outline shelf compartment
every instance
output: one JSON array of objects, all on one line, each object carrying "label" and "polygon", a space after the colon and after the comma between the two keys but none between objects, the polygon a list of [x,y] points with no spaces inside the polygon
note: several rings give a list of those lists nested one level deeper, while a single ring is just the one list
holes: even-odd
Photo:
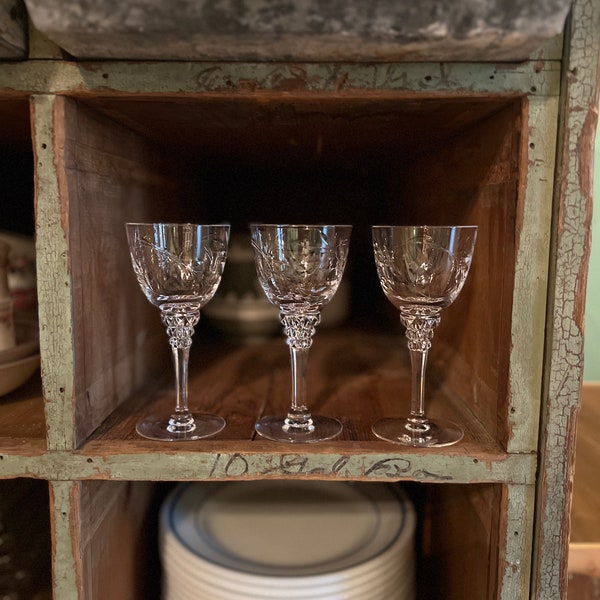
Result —
[{"label": "shelf compartment", "polygon": [[[235,230],[246,231],[250,220],[351,222],[355,225],[346,278],[352,292],[349,324],[397,328],[398,316],[383,296],[375,272],[370,236],[371,224],[423,222],[479,225],[479,238],[469,279],[457,302],[443,313],[430,355],[430,381],[449,379],[456,395],[468,398],[474,416],[494,444],[505,450],[521,429],[514,414],[529,413],[537,390],[515,397],[514,368],[524,369],[520,352],[524,343],[530,351],[526,360],[542,364],[543,326],[515,319],[513,298],[521,296],[529,272],[548,263],[548,239],[522,218],[531,200],[526,193],[530,106],[522,96],[424,95],[378,91],[342,94],[230,94],[172,98],[108,97],[79,99],[47,96],[33,98],[34,114],[52,126],[35,134],[38,161],[53,147],[58,155],[52,166],[44,160],[40,173],[56,179],[56,198],[38,198],[38,241],[56,249],[44,255],[43,278],[47,360],[54,364],[44,381],[51,448],[80,447],[103,421],[167,364],[168,349],[156,309],[147,304],[134,279],[126,246],[124,222],[148,220],[231,221]],[[541,270],[530,303],[543,303],[545,270]],[[531,454],[535,449],[535,440],[530,436],[514,450]],[[366,441],[360,422],[351,421],[346,431]],[[73,421],[65,420],[64,402],[70,403]],[[56,239],[68,240],[61,251]],[[248,429],[235,437],[248,439]],[[521,258],[524,243],[531,251]],[[537,106],[538,117],[549,112]],[[232,416],[245,409],[227,410]],[[67,288],[56,286],[64,278]],[[550,214],[545,204],[538,210]]]},{"label": "shelf compartment", "polygon": [[[26,95],[0,93],[0,177],[3,183],[3,201],[0,219],[0,231],[17,236],[33,236],[34,229],[33,182],[33,158],[29,109],[29,102]],[[9,475],[24,474],[31,466],[25,458],[41,456],[46,449],[46,431],[40,373],[37,369],[29,380],[18,388],[0,398],[0,456],[15,458],[15,463],[10,459],[2,463],[0,472]],[[36,320],[32,320],[29,314],[21,313],[28,328],[31,324],[37,328]]]},{"label": "shelf compartment", "polygon": [[[529,577],[527,550],[529,541],[527,532],[513,529],[522,525],[526,518],[521,487],[532,490],[532,486],[508,486],[496,484],[461,485],[412,483],[401,485],[411,498],[417,511],[416,552],[417,560],[418,598],[492,598],[504,593],[511,597],[527,598]],[[160,591],[160,569],[158,539],[158,517],[161,504],[175,483],[90,481],[52,483],[57,499],[69,497],[70,517],[57,506],[61,515],[57,534],[71,539],[68,545],[77,548],[76,569],[77,578],[83,582],[86,597],[120,597],[135,592],[135,597],[158,598]],[[70,592],[68,578],[55,577],[55,598]],[[514,544],[517,538],[520,550],[513,550],[522,562],[505,561],[507,545]],[[514,496],[522,503],[510,507],[512,516],[510,522],[501,517],[503,505],[510,502]],[[506,571],[510,571],[512,582],[506,582]],[[58,562],[55,568],[62,569],[62,563]]]}]

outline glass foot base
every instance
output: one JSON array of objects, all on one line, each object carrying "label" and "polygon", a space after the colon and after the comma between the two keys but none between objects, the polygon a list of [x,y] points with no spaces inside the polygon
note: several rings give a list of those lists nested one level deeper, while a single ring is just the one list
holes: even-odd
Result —
[{"label": "glass foot base", "polygon": [[191,441],[205,438],[216,434],[224,428],[226,423],[222,417],[210,414],[192,413],[194,428],[190,431],[171,431],[168,429],[169,425],[170,415],[152,415],[139,422],[136,427],[137,434],[149,439],[161,441]]},{"label": "glass foot base", "polygon": [[339,435],[342,430],[342,424],[337,419],[315,415],[312,415],[313,430],[305,430],[298,428],[287,427],[285,424],[285,417],[281,416],[268,416],[261,419],[256,422],[255,427],[256,432],[263,437],[271,440],[289,443],[314,443],[331,439]]},{"label": "glass foot base", "polygon": [[428,428],[424,430],[420,428],[415,428],[413,423],[406,418],[384,418],[375,422],[372,426],[373,433],[379,438],[392,443],[415,447],[440,447],[452,445],[460,441],[463,437],[463,431],[454,423],[447,421],[428,421]]}]

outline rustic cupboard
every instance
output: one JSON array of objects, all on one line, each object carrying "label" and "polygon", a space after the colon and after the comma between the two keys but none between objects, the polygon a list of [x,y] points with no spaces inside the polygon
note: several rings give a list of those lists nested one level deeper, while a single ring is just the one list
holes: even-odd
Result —
[{"label": "rustic cupboard", "polygon": [[[47,596],[57,600],[159,597],[156,519],[161,499],[176,481],[309,478],[400,482],[411,495],[419,516],[417,547],[421,598],[565,598],[571,476],[582,361],[583,310],[591,211],[591,155],[597,115],[600,2],[575,2],[563,36],[549,41],[527,60],[484,59],[359,62],[75,60],[30,29],[29,55],[0,63],[0,157],[22,181],[19,195],[2,201],[24,205],[36,237],[42,374],[0,402],[0,476],[7,481],[29,478],[47,481],[52,551]],[[172,381],[168,344],[157,313],[139,292],[129,264],[123,223],[148,220],[227,221],[242,232],[250,221],[343,221],[355,225],[346,278],[351,294],[344,324],[317,331],[309,365],[310,393],[321,412],[343,418],[344,430],[338,439],[308,447],[286,446],[257,439],[252,428],[258,414],[287,406],[288,352],[278,336],[252,347],[226,343],[201,319],[192,351],[191,403],[226,416],[228,426],[217,437],[197,442],[160,444],[136,436],[135,421],[155,406],[170,406]],[[378,287],[370,245],[370,224],[424,222],[479,225],[479,237],[469,281],[457,302],[444,313],[432,347],[428,386],[432,411],[450,415],[465,427],[465,439],[454,447],[426,450],[399,448],[375,439],[369,427],[376,417],[403,410],[411,377],[400,322]]]}]

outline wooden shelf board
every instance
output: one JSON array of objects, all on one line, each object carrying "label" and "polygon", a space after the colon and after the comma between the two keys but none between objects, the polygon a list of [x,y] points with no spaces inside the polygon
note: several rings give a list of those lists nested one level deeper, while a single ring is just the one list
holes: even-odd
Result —
[{"label": "wooden shelf board", "polygon": [[432,382],[429,408],[433,414],[451,418],[463,425],[466,437],[456,446],[434,449],[408,448],[378,440],[371,432],[371,423],[380,416],[398,414],[408,410],[410,380],[406,353],[396,336],[325,330],[317,333],[308,361],[309,407],[315,412],[340,418],[344,426],[342,434],[334,440],[317,444],[286,444],[267,441],[254,434],[254,422],[259,415],[285,412],[289,399],[290,378],[288,352],[283,340],[276,338],[259,346],[239,347],[219,347],[201,344],[192,349],[193,362],[190,369],[190,408],[224,415],[227,427],[214,438],[191,442],[159,442],[142,439],[135,431],[135,425],[144,415],[160,411],[168,414],[174,402],[170,372],[156,385],[140,392],[111,416],[82,447],[77,454],[91,465],[89,476],[112,477],[112,465],[118,465],[120,476],[128,469],[130,478],[196,477],[201,478],[279,477],[298,476],[368,478],[405,478],[438,481],[508,481],[521,483],[534,482],[535,458],[533,454],[508,455],[484,429],[468,409],[466,402],[450,402],[443,387]]},{"label": "wooden shelf board", "polygon": [[[309,357],[307,380],[309,409],[315,413],[337,417],[345,426],[336,442],[366,442],[375,451],[379,446],[370,426],[379,417],[407,413],[409,409],[410,377],[407,353],[399,336],[333,331],[317,332]],[[290,403],[291,374],[287,347],[282,339],[275,338],[263,344],[245,347],[212,347],[209,342],[193,347],[190,368],[189,394],[191,410],[221,414],[227,418],[227,427],[214,440],[251,442],[255,439],[254,424],[258,417],[268,414],[284,414]],[[93,436],[93,440],[120,444],[139,440],[134,428],[138,420],[151,413],[169,414],[174,405],[173,375],[169,364],[156,383],[152,383],[119,409]],[[463,425],[466,430],[464,444],[499,451],[495,442],[467,409],[468,398],[458,402],[451,401],[440,382],[428,381],[427,411],[433,416],[449,418]],[[326,448],[328,444],[318,444],[319,448]]]}]

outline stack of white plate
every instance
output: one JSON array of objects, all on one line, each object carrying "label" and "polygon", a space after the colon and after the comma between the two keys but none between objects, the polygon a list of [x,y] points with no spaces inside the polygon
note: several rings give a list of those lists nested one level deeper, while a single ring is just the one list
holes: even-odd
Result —
[{"label": "stack of white plate", "polygon": [[266,481],[183,484],[174,489],[162,507],[160,526],[160,551],[163,570],[163,600],[412,600],[415,595],[415,575],[414,536],[416,519],[413,506],[405,495],[395,487],[377,483],[308,481]]}]

